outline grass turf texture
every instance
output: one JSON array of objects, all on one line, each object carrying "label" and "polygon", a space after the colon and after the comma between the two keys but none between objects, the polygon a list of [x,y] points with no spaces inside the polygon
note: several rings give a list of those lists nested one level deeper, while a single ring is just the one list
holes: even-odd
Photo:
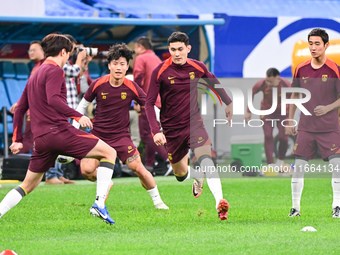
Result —
[{"label": "grass turf texture", "polygon": [[[198,253],[203,254],[286,254],[290,252],[297,254],[336,254],[339,248],[339,235],[340,219],[333,219],[331,215],[332,191],[330,178],[306,178],[302,201],[302,218],[287,218],[291,205],[290,178],[236,178],[222,179],[224,194],[231,205],[227,221],[220,221],[214,208],[215,202],[206,183],[201,197],[195,199],[191,193],[191,181],[180,183],[173,177],[157,177],[156,181],[164,201],[171,209],[167,211],[154,209],[151,199],[141,186],[138,178],[126,178],[114,179],[115,184],[106,203],[111,216],[116,221],[116,225],[107,225],[100,220],[89,215],[89,209],[94,201],[96,185],[86,181],[77,181],[76,185],[49,186],[41,185],[32,193],[23,199],[19,204],[0,219],[1,236],[0,241],[0,251],[11,248],[20,255],[39,254],[189,254]],[[17,184],[3,184],[0,190],[0,199]],[[304,226],[313,226],[318,232],[300,232]]]}]

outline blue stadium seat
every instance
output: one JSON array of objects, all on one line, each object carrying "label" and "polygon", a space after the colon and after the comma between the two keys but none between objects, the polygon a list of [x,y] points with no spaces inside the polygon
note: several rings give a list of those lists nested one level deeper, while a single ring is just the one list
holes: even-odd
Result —
[{"label": "blue stadium seat", "polygon": [[[1,111],[3,107],[6,107],[9,112],[11,105],[7,96],[5,86],[2,80],[0,80],[0,109]],[[7,119],[8,125],[8,133],[11,134],[13,133],[13,126],[12,122],[13,122],[12,116],[8,115]],[[2,118],[0,121],[0,129],[1,137],[3,132],[3,127]]]},{"label": "blue stadium seat", "polygon": [[100,77],[101,75],[101,71],[99,65],[95,62],[90,62],[88,65],[89,72],[90,76],[92,79],[96,79]]},{"label": "blue stadium seat", "polygon": [[9,101],[11,105],[12,105],[18,101],[20,99],[21,95],[22,94],[27,82],[27,80],[6,79],[5,79],[2,81],[4,81],[5,87],[8,94]]},{"label": "blue stadium seat", "polygon": [[4,62],[0,62],[0,76],[3,78],[15,78],[16,76],[15,69],[13,63],[9,61],[2,61]]},{"label": "blue stadium seat", "polygon": [[28,65],[25,63],[14,63],[16,74],[16,79],[28,79],[30,74],[30,71]]}]

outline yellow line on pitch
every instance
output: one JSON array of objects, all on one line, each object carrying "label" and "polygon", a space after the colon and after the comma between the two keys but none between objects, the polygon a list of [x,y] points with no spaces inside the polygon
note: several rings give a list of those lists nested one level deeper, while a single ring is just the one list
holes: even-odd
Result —
[{"label": "yellow line on pitch", "polygon": [[17,183],[20,181],[18,180],[0,180],[0,183],[4,184],[5,183]]}]

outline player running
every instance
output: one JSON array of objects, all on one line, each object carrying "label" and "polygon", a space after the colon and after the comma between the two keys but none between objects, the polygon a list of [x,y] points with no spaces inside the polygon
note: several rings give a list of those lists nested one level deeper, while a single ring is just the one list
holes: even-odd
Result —
[{"label": "player running", "polygon": [[[202,193],[204,177],[204,172],[208,169],[212,170],[206,172],[207,183],[216,200],[216,206],[220,220],[226,220],[229,207],[228,203],[223,197],[221,183],[217,172],[211,157],[211,142],[206,131],[200,114],[200,110],[197,101],[197,82],[199,78],[212,78],[218,82],[215,76],[207,70],[206,66],[202,62],[188,58],[188,54],[192,48],[189,44],[189,38],[185,33],[179,32],[174,32],[168,39],[169,49],[171,57],[156,67],[152,74],[149,90],[146,102],[146,111],[154,141],[159,146],[166,144],[169,158],[177,180],[181,182],[188,179],[194,179],[192,192],[195,197],[199,197]],[[219,93],[223,101],[227,105],[225,111],[229,124],[232,116],[232,102],[223,89],[216,89]],[[196,171],[188,166],[188,152],[189,148],[193,149],[201,168],[200,171]],[[161,123],[164,134],[160,131],[159,126],[157,122],[154,107],[159,92],[161,99]]]},{"label": "player running", "polygon": [[68,155],[80,159],[87,157],[99,159],[97,191],[94,207],[96,208],[95,214],[101,218],[104,222],[111,224],[115,223],[107,211],[105,204],[106,194],[112,177],[116,155],[116,151],[101,140],[94,136],[83,131],[76,129],[67,121],[69,117],[79,122],[82,127],[92,127],[92,123],[89,119],[67,105],[66,100],[66,88],[63,67],[68,59],[70,53],[73,49],[73,43],[63,35],[51,34],[42,39],[41,45],[46,57],[45,61],[29,79],[22,95],[18,103],[14,117],[13,130],[13,142],[10,148],[15,155],[23,148],[22,139],[22,129],[24,113],[30,108],[31,114],[31,123],[34,140],[34,147],[26,176],[22,184],[10,191],[0,203],[0,218],[8,211],[20,202],[23,197],[33,191],[41,181],[45,172],[52,166],[54,166],[56,158],[60,154]]},{"label": "player running", "polygon": [[[149,193],[156,209],[170,209],[163,203],[154,179],[150,172],[146,170],[141,161],[140,155],[135,145],[133,144],[129,130],[130,123],[129,118],[129,111],[132,100],[136,100],[139,104],[144,106],[146,95],[138,85],[124,76],[129,67],[129,62],[132,58],[133,53],[124,43],[113,45],[110,49],[107,57],[110,74],[104,76],[99,78],[92,83],[78,106],[77,111],[84,113],[91,102],[95,99],[97,104],[96,113],[91,133],[98,137],[115,149],[120,160],[126,164],[140,179],[141,184]],[[94,182],[97,178],[97,168],[100,162],[95,159],[83,159],[81,162],[81,173],[89,180]]]}]

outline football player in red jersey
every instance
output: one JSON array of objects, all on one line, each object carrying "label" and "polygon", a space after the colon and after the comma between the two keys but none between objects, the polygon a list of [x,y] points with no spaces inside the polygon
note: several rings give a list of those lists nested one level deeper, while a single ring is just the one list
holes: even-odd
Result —
[{"label": "football player in red jersey", "polygon": [[[296,131],[292,121],[286,129],[286,135],[297,135],[296,143],[294,147],[295,161],[295,167],[291,182],[292,194],[292,207],[289,217],[300,216],[300,203],[304,182],[304,174],[308,167],[308,160],[316,157],[317,147],[320,151],[323,159],[330,162],[328,170],[332,170],[333,203],[332,205],[334,218],[340,218],[340,174],[339,170],[340,162],[340,133],[338,111],[336,110],[340,105],[340,100],[338,96],[340,92],[340,68],[335,62],[327,58],[325,52],[329,45],[329,37],[325,30],[318,28],[311,31],[308,35],[309,48],[312,58],[299,64],[295,71],[292,87],[300,87],[309,91],[311,95],[310,100],[303,105],[311,115],[301,113],[298,129]],[[289,119],[293,119],[297,107],[294,103],[289,105]],[[293,93],[291,99],[297,99],[300,97],[299,93]]]},{"label": "football player in red jersey", "polygon": [[32,118],[31,123],[34,140],[34,147],[26,176],[22,184],[10,191],[0,203],[0,217],[20,202],[23,197],[34,190],[42,180],[44,174],[52,166],[54,166],[56,158],[60,154],[67,155],[81,159],[85,157],[92,157],[100,160],[100,164],[98,170],[100,173],[97,184],[97,192],[95,202],[89,211],[94,215],[99,217],[105,222],[111,224],[115,223],[108,213],[105,204],[106,194],[112,177],[116,155],[116,151],[101,140],[94,136],[83,131],[76,129],[68,122],[68,118],[74,119],[83,127],[92,127],[91,121],[85,116],[71,108],[66,103],[66,88],[63,67],[68,59],[69,55],[73,48],[73,45],[67,37],[57,34],[49,34],[42,40],[41,45],[45,53],[46,60],[29,79],[22,95],[18,102],[14,117],[13,130],[13,142],[10,147],[11,151],[16,155],[23,148],[22,139],[22,129],[24,113],[30,108]]},{"label": "football player in red jersey", "polygon": [[[194,179],[193,188],[193,195],[198,198],[202,192],[205,171],[208,185],[215,198],[217,211],[221,220],[226,220],[229,207],[228,203],[223,197],[221,184],[219,176],[211,157],[211,142],[203,124],[197,100],[197,82],[199,78],[206,78],[214,80],[218,83],[216,78],[206,67],[202,62],[187,57],[191,49],[191,45],[189,45],[189,38],[185,33],[179,32],[174,32],[168,39],[169,50],[171,57],[160,64],[155,68],[152,74],[146,104],[146,111],[154,141],[159,146],[166,144],[169,159],[171,163],[177,180],[182,181],[189,179]],[[225,111],[229,124],[232,116],[232,103],[230,99],[223,89],[216,89],[226,105]],[[200,169],[196,171],[188,166],[188,151],[190,147],[193,150],[200,164]],[[161,116],[160,118],[163,131],[162,133],[157,122],[154,107],[159,92],[161,99]]]},{"label": "football player in red jersey", "polygon": [[[154,206],[158,209],[168,209],[168,207],[163,203],[154,179],[151,173],[143,165],[138,151],[135,145],[133,144],[129,130],[130,123],[129,118],[129,111],[132,99],[136,101],[141,105],[144,106],[146,95],[140,87],[134,82],[126,78],[125,75],[129,67],[129,60],[132,59],[132,51],[123,43],[114,45],[110,48],[108,56],[108,67],[111,73],[99,78],[92,83],[78,106],[77,111],[84,113],[91,102],[95,99],[97,104],[96,112],[91,133],[98,137],[115,149],[120,160],[126,164],[140,179],[142,185],[148,192],[153,200]],[[89,180],[94,182],[97,178],[97,168],[99,161],[95,159],[90,159],[86,158],[81,160],[81,168],[82,174]]]}]

